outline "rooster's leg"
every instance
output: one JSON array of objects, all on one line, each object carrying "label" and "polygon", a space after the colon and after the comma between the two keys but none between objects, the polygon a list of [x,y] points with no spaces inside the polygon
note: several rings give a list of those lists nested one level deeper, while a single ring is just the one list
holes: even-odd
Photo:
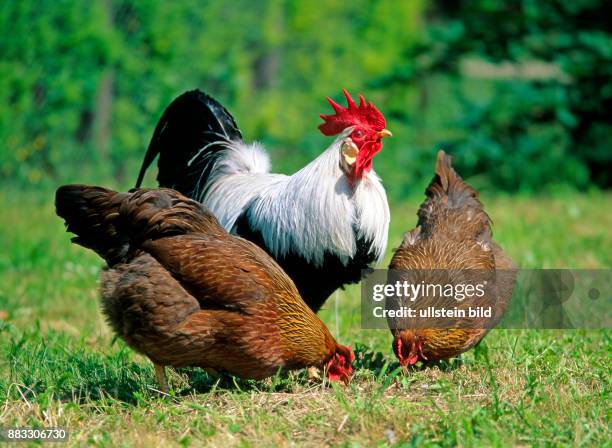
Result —
[{"label": "rooster's leg", "polygon": [[154,363],[156,377],[160,387],[160,390],[168,395],[169,391],[168,384],[164,366]]}]

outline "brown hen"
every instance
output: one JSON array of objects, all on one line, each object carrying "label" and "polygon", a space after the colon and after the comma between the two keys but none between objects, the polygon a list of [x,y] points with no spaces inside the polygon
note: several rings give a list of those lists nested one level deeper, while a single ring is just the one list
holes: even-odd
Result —
[{"label": "brown hen", "polygon": [[313,366],[326,368],[329,379],[349,380],[354,356],[350,348],[337,344],[325,325],[302,300],[294,284],[274,260],[255,244],[227,233],[204,206],[170,189],[143,190],[121,193],[99,187],[68,185],[59,188],[56,194],[56,213],[66,221],[67,230],[78,235],[71,241],[93,250],[106,260],[108,266],[101,274],[102,307],[111,327],[130,347],[152,359],[162,389],[167,390],[164,366],[194,366],[227,372],[242,378],[260,379],[273,375],[280,369],[296,369]]},{"label": "brown hen", "polygon": [[407,280],[415,284],[458,285],[485,278],[488,283],[483,296],[469,301],[457,301],[455,297],[436,295],[418,297],[410,305],[418,310],[426,310],[430,307],[467,309],[467,306],[493,305],[492,317],[486,319],[438,318],[431,320],[421,319],[417,322],[389,320],[394,338],[393,349],[401,365],[412,365],[419,361],[436,361],[453,357],[470,349],[483,338],[488,331],[502,316],[511,297],[515,276],[515,268],[513,262],[492,239],[491,222],[478,197],[478,192],[465,183],[452,167],[450,159],[443,151],[439,151],[435,171],[435,176],[426,191],[427,198],[419,209],[417,227],[404,235],[404,240],[393,256],[389,267],[396,279]]}]

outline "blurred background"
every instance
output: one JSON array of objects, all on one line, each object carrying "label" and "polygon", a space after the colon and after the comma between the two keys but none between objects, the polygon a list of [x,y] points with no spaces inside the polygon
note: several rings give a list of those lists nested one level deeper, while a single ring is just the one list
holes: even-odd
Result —
[{"label": "blurred background", "polygon": [[103,183],[122,188],[132,187],[152,131],[165,106],[181,92],[198,87],[224,103],[235,116],[247,140],[258,139],[270,148],[275,171],[292,172],[316,157],[331,141],[318,133],[319,114],[331,111],[324,97],[342,100],[341,89],[363,94],[383,111],[394,134],[373,162],[394,202],[422,191],[432,174],[436,150],[442,147],[454,155],[459,171],[479,189],[514,192],[603,189],[612,186],[612,25],[608,0],[500,0],[320,1],[315,8],[310,1],[223,1],[104,0],[88,1],[32,0],[2,2],[0,13],[0,115],[0,182],[21,189],[53,187],[63,182]]}]

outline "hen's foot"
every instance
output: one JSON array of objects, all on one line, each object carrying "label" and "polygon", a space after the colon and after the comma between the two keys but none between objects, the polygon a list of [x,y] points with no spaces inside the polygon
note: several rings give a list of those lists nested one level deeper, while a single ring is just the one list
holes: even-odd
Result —
[{"label": "hen's foot", "polygon": [[312,366],[308,368],[307,369],[307,378],[312,381],[320,381],[321,379],[320,369],[316,367]]}]

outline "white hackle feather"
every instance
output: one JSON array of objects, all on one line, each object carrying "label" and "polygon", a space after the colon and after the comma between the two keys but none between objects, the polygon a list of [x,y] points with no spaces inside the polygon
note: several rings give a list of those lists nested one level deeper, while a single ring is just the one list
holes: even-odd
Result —
[{"label": "white hackle feather", "polygon": [[381,261],[386,248],[390,215],[385,191],[380,180],[372,169],[353,188],[340,166],[342,140],[353,130],[349,127],[319,157],[291,176],[269,173],[270,162],[267,154],[260,145],[229,142],[226,154],[216,162],[206,186],[196,198],[209,207],[228,231],[235,231],[236,220],[248,209],[248,220],[253,229],[261,232],[266,246],[275,257],[293,253],[301,256],[316,266],[322,266],[326,251],[337,257],[345,264],[356,254],[358,237],[371,242],[370,252],[374,253],[377,261]]}]

